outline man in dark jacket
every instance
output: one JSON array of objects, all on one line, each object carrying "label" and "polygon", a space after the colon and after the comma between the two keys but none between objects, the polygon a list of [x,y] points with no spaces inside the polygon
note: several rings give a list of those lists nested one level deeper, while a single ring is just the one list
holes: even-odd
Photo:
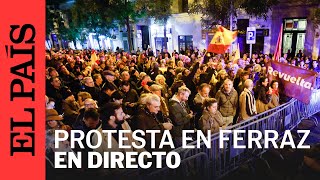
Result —
[{"label": "man in dark jacket", "polygon": [[92,97],[92,99],[97,100],[99,100],[99,94],[100,92],[98,88],[96,87],[95,86],[94,82],[92,78],[93,77],[85,77],[83,80],[84,87],[85,87],[84,91],[90,93]]},{"label": "man in dark jacket", "polygon": [[197,92],[196,87],[196,85],[193,80],[194,80],[194,77],[200,65],[199,61],[198,63],[197,61],[193,66],[191,71],[190,71],[187,69],[185,69],[182,73],[182,79],[187,88],[191,91],[190,97],[191,101],[188,102],[188,105],[191,106],[193,105],[192,98],[193,100]]},{"label": "man in dark jacket", "polygon": [[124,95],[123,99],[124,111],[125,113],[130,115],[134,115],[134,111],[136,110],[138,99],[139,101],[139,96],[136,90],[131,88],[131,86],[129,82],[127,81],[123,81],[122,84],[122,88],[121,88]]},{"label": "man in dark jacket", "polygon": [[[78,124],[78,126],[74,127],[74,129],[83,131],[85,135],[86,136],[90,130],[97,130],[102,128],[102,124],[100,118],[100,114],[99,114],[97,109],[95,108],[88,108],[84,111],[84,115],[82,120],[81,118],[81,123]],[[83,156],[82,160],[82,164],[85,166],[83,168],[87,171],[85,172],[89,174],[92,173],[99,173],[94,171],[96,170],[91,169],[91,170],[86,168],[89,168],[85,165],[88,164],[88,152],[90,152],[94,150],[88,147],[86,141],[85,143],[86,139],[85,137],[82,141],[82,143],[84,146],[84,148],[77,147],[76,150],[77,151],[82,152]],[[80,134],[75,134],[76,137],[79,137]],[[91,143],[92,143],[92,139],[93,133],[92,136],[90,138]]]},{"label": "man in dark jacket", "polygon": [[170,149],[166,146],[160,150],[159,147],[164,130],[171,130],[173,126],[173,124],[169,122],[169,120],[164,118],[164,116],[161,120],[157,114],[160,113],[160,99],[157,95],[153,94],[147,95],[145,108],[141,109],[136,117],[136,128],[144,131],[149,130],[159,130],[162,132],[156,134],[156,144],[155,149],[151,149],[151,137],[150,133],[146,133],[146,136],[144,136],[146,143],[145,149],[150,152],[153,151],[169,151]]},{"label": "man in dark jacket", "polygon": [[101,90],[98,103],[101,107],[107,103],[111,101],[111,97],[113,93],[117,91],[117,90],[112,84],[108,83],[107,83],[102,87],[102,90]]},{"label": "man in dark jacket", "polygon": [[55,101],[55,108],[59,114],[61,114],[63,113],[62,106],[63,96],[62,98],[61,82],[59,78],[60,77],[51,77],[49,81],[50,81],[50,83],[47,88],[46,93],[46,94],[49,98],[53,98]]},{"label": "man in dark jacket", "polygon": [[192,128],[191,124],[191,120],[193,117],[193,113],[190,109],[187,102],[189,96],[191,92],[187,87],[183,86],[181,86],[178,90],[177,94],[174,95],[169,101],[169,110],[170,118],[175,126],[172,132],[175,141],[176,147],[178,147],[182,145],[182,130]]}]

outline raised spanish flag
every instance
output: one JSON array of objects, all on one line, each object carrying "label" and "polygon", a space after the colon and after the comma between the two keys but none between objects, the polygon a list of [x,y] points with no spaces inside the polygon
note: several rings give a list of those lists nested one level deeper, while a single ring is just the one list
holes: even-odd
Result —
[{"label": "raised spanish flag", "polygon": [[237,35],[237,32],[235,31],[231,31],[227,29],[222,26],[219,26],[217,31],[211,41],[207,49],[207,52],[211,52],[219,54],[223,54],[228,49],[232,42],[236,39]]}]

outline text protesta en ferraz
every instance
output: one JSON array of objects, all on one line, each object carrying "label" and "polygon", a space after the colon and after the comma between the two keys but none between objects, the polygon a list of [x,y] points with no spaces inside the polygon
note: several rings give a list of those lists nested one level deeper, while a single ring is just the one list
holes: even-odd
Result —
[{"label": "text protesta en ferraz", "polygon": [[[70,134],[64,130],[55,130],[55,148],[59,148],[59,143],[69,139],[71,148],[75,148],[76,142],[80,148],[84,148],[83,142],[85,142],[87,146],[93,150],[101,146],[102,140],[105,133],[108,138],[107,148],[112,148],[112,139],[114,133],[118,133],[118,143],[119,149],[131,149],[129,148],[141,149],[145,147],[147,141],[142,136],[149,134],[151,138],[151,149],[161,149],[165,146],[169,146],[172,150],[175,148],[170,131],[165,130],[162,135],[159,147],[156,147],[156,134],[161,133],[161,130],[148,130],[144,131],[140,130],[133,131],[127,130],[103,130],[102,133],[100,131],[94,130],[89,131],[86,135],[81,130],[71,130]],[[166,166],[172,169],[177,168],[181,162],[181,158],[178,152],[173,151],[167,152],[156,152],[158,151],[149,152],[145,151],[140,153],[136,152],[105,152],[101,154],[98,152],[93,151],[88,153],[88,168],[139,168],[146,169],[151,167],[154,162],[156,168],[163,168],[163,159],[165,158]],[[310,145],[303,145],[311,130],[298,130],[298,134],[302,134],[300,142],[296,144],[290,131],[291,130],[286,130],[283,135],[280,145],[277,144],[280,136],[276,130],[266,130],[262,132],[258,130],[220,130],[219,135],[219,148],[225,148],[232,145],[234,149],[271,148],[283,148],[287,146],[298,149],[309,149]],[[208,131],[206,136],[201,130],[182,130],[182,149],[190,149],[199,148],[204,145],[208,148],[212,148],[212,138],[210,130]],[[55,168],[82,168],[82,156],[81,152],[55,152]],[[128,141],[127,133],[131,133],[134,140],[131,145],[124,143]],[[92,135],[96,135],[98,140],[96,144],[92,144],[91,139]],[[191,134],[196,138],[196,143],[189,144],[192,142]],[[64,157],[68,156],[68,162],[64,164]],[[155,162],[151,160],[155,158]]]}]

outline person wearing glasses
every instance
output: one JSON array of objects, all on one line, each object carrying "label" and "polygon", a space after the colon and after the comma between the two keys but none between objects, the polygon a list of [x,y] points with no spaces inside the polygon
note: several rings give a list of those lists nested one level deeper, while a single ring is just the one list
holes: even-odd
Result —
[{"label": "person wearing glasses", "polygon": [[93,108],[97,110],[98,110],[98,106],[96,101],[90,98],[87,98],[84,102],[84,107],[79,110],[79,114],[77,118],[77,119],[72,126],[73,127],[75,128],[80,126],[83,125],[83,121],[82,121],[84,117],[85,111],[89,109],[89,108]]}]

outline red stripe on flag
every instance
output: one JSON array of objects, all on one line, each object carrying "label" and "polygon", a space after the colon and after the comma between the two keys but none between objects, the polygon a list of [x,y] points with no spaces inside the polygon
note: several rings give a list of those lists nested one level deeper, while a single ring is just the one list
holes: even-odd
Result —
[{"label": "red stripe on flag", "polygon": [[207,51],[207,52],[211,52],[219,54],[223,54],[230,46],[237,36],[237,32],[228,30],[223,27],[224,26],[220,26],[216,29],[218,30],[213,37],[208,46]]},{"label": "red stripe on flag", "polygon": [[[22,1],[20,0],[12,0],[10,1],[2,1],[0,9],[0,15],[1,19],[0,24],[0,69],[1,89],[0,98],[1,102],[0,115],[1,124],[0,127],[0,155],[1,179],[20,180],[45,180],[45,135],[44,131],[45,119],[44,113],[45,65],[45,51],[44,47],[45,25],[45,1],[35,0]],[[25,91],[19,95],[28,96],[24,93],[31,92],[34,89],[33,99],[29,97],[17,97],[11,92],[18,92]],[[28,79],[28,77],[32,77],[33,72],[35,77]],[[23,150],[27,152],[18,152]],[[16,74],[12,73],[16,70]],[[34,153],[30,152],[34,149]]]},{"label": "red stripe on flag", "polygon": [[279,33],[276,47],[274,57],[273,59],[276,61],[280,61],[281,54],[282,50],[281,51],[282,47],[282,43],[283,25],[281,25],[280,31]]},{"label": "red stripe on flag", "polygon": [[219,44],[220,45],[214,44],[209,44],[208,49],[207,47],[207,52],[211,52],[219,54],[224,54],[229,47],[231,45],[227,45]]}]

